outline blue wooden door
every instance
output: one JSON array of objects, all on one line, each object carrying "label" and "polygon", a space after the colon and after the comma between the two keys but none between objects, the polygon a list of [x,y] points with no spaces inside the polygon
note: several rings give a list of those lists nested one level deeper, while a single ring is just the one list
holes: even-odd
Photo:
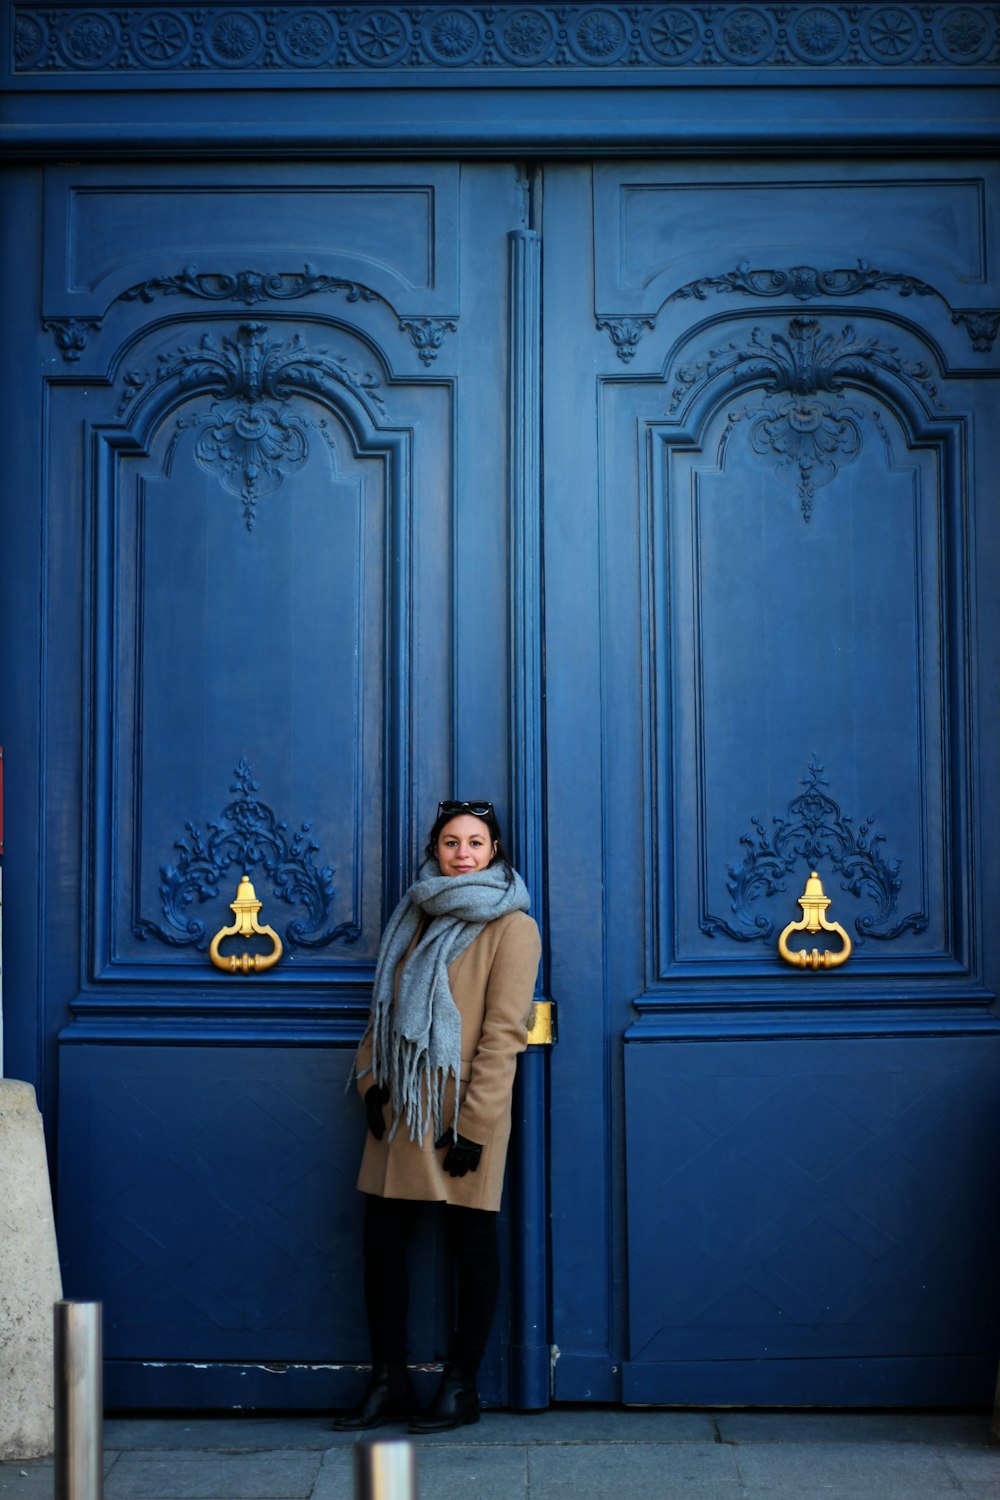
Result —
[{"label": "blue wooden door", "polygon": [[[23,424],[44,434],[40,452],[25,456],[26,494],[43,496],[10,567],[12,589],[42,590],[39,847],[31,844],[29,732],[8,740],[9,784],[18,796],[12,876],[21,983],[34,950],[25,904],[37,884],[44,941],[41,1084],[58,1124],[58,1203],[66,1295],[104,1300],[111,1404],[325,1404],[350,1398],[368,1351],[360,1298],[360,1200],[353,1188],[364,1124],[348,1080],[384,919],[412,876],[440,795],[487,795],[511,811],[511,744],[525,742],[510,690],[508,418],[511,316],[524,302],[513,245],[524,232],[525,194],[512,165],[434,164],[53,166],[33,177],[26,226],[42,254],[42,319],[23,334],[44,379],[21,393]],[[219,972],[208,956],[246,874],[285,952],[269,972]],[[444,1352],[448,1306],[432,1297],[415,1309],[413,1356],[425,1362]],[[507,1391],[502,1319],[486,1384],[496,1400]],[[243,950],[271,954],[272,941],[253,937]]]},{"label": "blue wooden door", "polygon": [[[759,162],[736,159],[559,166],[547,173],[545,203],[545,490],[549,855],[552,985],[562,1002],[560,1042],[552,1060],[553,1329],[556,1397],[676,1403],[986,1403],[993,1387],[997,1341],[995,1165],[1000,1108],[994,862],[989,851],[996,814],[996,509],[990,498],[997,411],[996,289],[981,251],[995,236],[998,178],[978,162]],[[842,967],[793,967],[777,951],[813,870],[854,948]],[[842,937],[820,931],[818,951],[843,952]]]},{"label": "blue wooden door", "polygon": [[[995,172],[978,160],[728,156],[549,162],[527,181],[510,161],[460,162],[446,149],[434,159],[37,163],[9,174],[5,374],[13,425],[3,607],[7,638],[6,1038],[13,1067],[36,1078],[58,1141],[58,1205],[67,1294],[106,1301],[109,1400],[118,1405],[321,1405],[350,1398],[368,1350],[357,1298],[359,1109],[344,1089],[384,915],[406,882],[441,789],[498,796],[536,893],[561,1025],[548,1068],[551,1321],[534,1339],[551,1345],[556,1400],[882,1404],[988,1400],[997,1356],[993,1155],[998,1107],[996,892],[996,522],[989,489],[996,421]],[[285,948],[267,975],[220,974],[206,955],[246,872]],[[776,947],[814,868],[854,949],[840,969],[785,965]],[[439,1296],[418,1309],[413,1357],[440,1353],[447,1312]],[[503,1218],[513,1247],[536,1244],[545,1193]],[[503,1316],[487,1371],[487,1398],[510,1397]],[[544,435],[543,550],[538,551],[540,435]],[[611,12],[591,15],[595,48]]]}]

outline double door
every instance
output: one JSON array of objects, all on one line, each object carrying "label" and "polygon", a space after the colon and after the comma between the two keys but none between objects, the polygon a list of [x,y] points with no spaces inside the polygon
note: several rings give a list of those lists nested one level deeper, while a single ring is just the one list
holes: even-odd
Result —
[{"label": "double door", "polygon": [[[10,451],[17,510],[5,559],[9,684],[6,1009],[8,1065],[37,1077],[52,1135],[66,1295],[104,1300],[110,1401],[118,1405],[326,1405],[346,1398],[365,1359],[355,1173],[364,1121],[346,1085],[384,918],[410,879],[440,795],[491,796],[502,813],[546,940],[539,998],[557,1002],[558,1042],[527,1058],[503,1229],[512,1272],[487,1366],[486,1396],[510,1401],[543,1347],[555,1400],[881,1404],[985,1399],[996,1355],[991,1144],[997,1122],[995,872],[984,831],[996,823],[995,526],[986,486],[997,395],[987,244],[995,242],[996,180],[968,162],[760,163],[702,159],[519,167],[500,161],[128,164],[44,167],[10,177],[26,261],[42,267],[37,301],[10,298],[6,358],[17,428],[39,438]],[[280,962],[263,973],[221,973],[208,958],[245,874],[284,945]],[[830,971],[788,965],[776,945],[815,869],[852,953]],[[426,1364],[442,1352],[448,1316],[431,1232],[420,1245],[412,1357]],[[526,1245],[546,1294],[526,1337]]]}]

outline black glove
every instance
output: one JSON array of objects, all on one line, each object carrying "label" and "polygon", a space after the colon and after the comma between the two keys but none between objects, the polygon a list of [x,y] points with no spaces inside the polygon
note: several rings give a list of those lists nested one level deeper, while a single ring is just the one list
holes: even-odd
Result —
[{"label": "black glove", "polygon": [[384,1137],[386,1127],[383,1112],[383,1108],[390,1098],[390,1091],[386,1086],[373,1085],[364,1096],[364,1101],[367,1113],[369,1131],[377,1141]]},{"label": "black glove", "polygon": [[443,1170],[453,1177],[463,1177],[469,1171],[476,1172],[480,1163],[483,1147],[450,1130],[444,1133],[435,1143],[435,1149],[448,1147],[443,1163]]}]

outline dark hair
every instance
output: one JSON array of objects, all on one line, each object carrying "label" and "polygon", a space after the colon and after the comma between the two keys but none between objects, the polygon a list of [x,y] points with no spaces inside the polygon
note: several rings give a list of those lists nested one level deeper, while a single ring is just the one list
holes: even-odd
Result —
[{"label": "dark hair", "polygon": [[504,849],[500,825],[495,812],[490,804],[482,804],[489,807],[489,812],[473,813],[452,809],[439,812],[431,828],[426,849],[427,857],[436,859],[436,848],[439,837],[443,828],[457,817],[466,816],[475,816],[488,827],[491,840],[497,845],[490,865],[500,863],[504,867],[509,883],[514,877],[509,857]]}]

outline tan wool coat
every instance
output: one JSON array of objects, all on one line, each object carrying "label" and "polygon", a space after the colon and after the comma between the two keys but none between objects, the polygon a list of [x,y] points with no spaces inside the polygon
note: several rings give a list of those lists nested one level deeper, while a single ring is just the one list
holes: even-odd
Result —
[{"label": "tan wool coat", "polygon": [[[380,1142],[368,1131],[357,1186],[360,1191],[384,1197],[432,1201],[496,1211],[500,1204],[511,1124],[511,1103],[517,1056],[525,1047],[541,943],[535,921],[517,910],[487,924],[470,946],[448,968],[449,985],[462,1022],[458,1132],[484,1147],[478,1170],[456,1178],[442,1172],[445,1147],[435,1151],[433,1127],[420,1142],[411,1141],[404,1120],[389,1143],[393,1115],[391,1103],[383,1108],[388,1130]],[[371,1018],[355,1059],[361,1096],[374,1084],[371,1074],[372,1028]],[[448,1080],[443,1116],[447,1128],[454,1115],[454,1080]]]}]

